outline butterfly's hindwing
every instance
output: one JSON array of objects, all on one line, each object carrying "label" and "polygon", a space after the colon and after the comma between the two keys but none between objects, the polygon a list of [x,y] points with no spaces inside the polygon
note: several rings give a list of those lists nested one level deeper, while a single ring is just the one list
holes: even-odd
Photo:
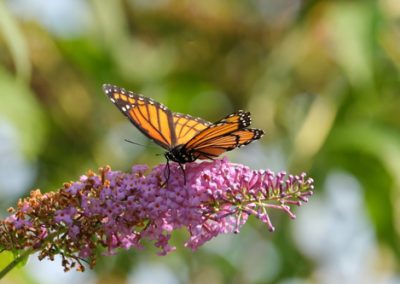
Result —
[{"label": "butterfly's hindwing", "polygon": [[177,113],[173,113],[174,126],[176,137],[176,145],[181,145],[185,144],[196,135],[201,131],[211,126],[213,123],[207,121],[200,118],[196,118],[186,114]]}]

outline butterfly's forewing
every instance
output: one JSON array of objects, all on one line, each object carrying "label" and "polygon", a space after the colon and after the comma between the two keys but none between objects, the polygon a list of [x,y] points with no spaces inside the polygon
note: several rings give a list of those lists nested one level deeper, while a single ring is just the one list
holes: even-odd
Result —
[{"label": "butterfly's forewing", "polygon": [[110,99],[124,115],[126,115],[133,124],[143,133],[148,137],[164,148],[170,150],[175,144],[176,139],[175,136],[175,132],[172,128],[174,127],[172,112],[165,106],[151,99],[136,94],[132,92],[109,84],[103,85],[103,89]]},{"label": "butterfly's forewing", "polygon": [[233,132],[244,128],[250,125],[251,121],[250,112],[245,112],[241,110],[228,116],[213,124],[196,135],[185,145],[185,148],[196,148],[196,146],[204,142],[212,140],[214,138],[220,137]]},{"label": "butterfly's forewing", "polygon": [[262,130],[256,129],[247,128],[234,131],[230,133],[207,140],[195,145],[195,146],[192,150],[195,156],[198,156],[199,159],[212,159],[217,157],[223,153],[248,144],[255,140],[261,138],[264,133]]}]

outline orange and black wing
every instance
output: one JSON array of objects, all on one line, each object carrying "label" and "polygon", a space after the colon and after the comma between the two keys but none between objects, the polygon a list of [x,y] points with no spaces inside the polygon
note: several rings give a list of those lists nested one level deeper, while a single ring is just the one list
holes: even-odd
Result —
[{"label": "orange and black wing", "polygon": [[190,152],[199,159],[212,159],[217,157],[223,153],[248,144],[255,140],[261,138],[264,133],[262,130],[258,129],[247,128],[251,123],[250,112],[238,111],[215,123],[200,132],[184,145],[185,151]]},{"label": "orange and black wing", "polygon": [[246,129],[237,130],[227,134],[210,139],[199,144],[196,144],[194,148],[193,147],[194,155],[199,159],[213,159],[217,157],[223,153],[248,144],[262,137],[264,133],[261,129],[244,128]]},{"label": "orange and black wing", "polygon": [[197,117],[193,117],[187,114],[173,113],[173,118],[175,135],[176,139],[176,145],[181,145],[185,144],[201,131],[211,126],[213,124],[210,122]]},{"label": "orange and black wing", "polygon": [[250,113],[239,110],[239,111],[228,116],[218,121],[206,128],[196,135],[189,141],[186,143],[185,148],[196,148],[196,145],[200,145],[215,138],[221,137],[225,135],[241,129],[245,128],[251,124],[251,120]]},{"label": "orange and black wing", "polygon": [[124,115],[128,117],[129,119],[141,132],[161,146],[166,149],[171,149],[176,143],[176,139],[174,127],[174,118],[171,111],[163,105],[151,99],[109,84],[104,84],[103,89],[104,91],[110,99]]}]

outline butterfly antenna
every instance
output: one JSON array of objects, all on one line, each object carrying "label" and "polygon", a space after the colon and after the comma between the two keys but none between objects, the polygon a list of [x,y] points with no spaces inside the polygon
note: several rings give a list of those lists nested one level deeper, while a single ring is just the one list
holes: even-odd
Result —
[{"label": "butterfly antenna", "polygon": [[[144,147],[146,147],[145,145],[132,141],[128,139],[124,139],[126,142],[136,145]],[[163,155],[163,153],[157,153],[154,155],[159,156]]]},{"label": "butterfly antenna", "polygon": [[[155,146],[153,145],[148,145],[148,146],[132,141],[128,139],[124,139],[124,141],[125,141],[132,144],[139,146],[145,147],[156,148],[152,146]],[[155,154],[158,156],[162,155],[161,153],[157,153],[159,154]]]},{"label": "butterfly antenna", "polygon": [[125,141],[132,144],[144,147],[147,147],[145,145],[132,141],[128,139],[124,139],[124,141]]}]

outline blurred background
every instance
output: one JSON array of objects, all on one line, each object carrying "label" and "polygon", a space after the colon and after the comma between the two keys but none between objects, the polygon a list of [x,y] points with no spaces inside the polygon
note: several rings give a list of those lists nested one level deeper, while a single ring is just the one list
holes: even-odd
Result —
[{"label": "blurred background", "polygon": [[[8,0],[0,3],[0,218],[7,215],[6,209],[35,188],[50,191],[59,188],[63,182],[77,179],[88,170],[109,164],[114,169],[128,171],[133,164],[144,163],[152,166],[165,161],[154,154],[164,152],[139,133],[105,96],[101,89],[102,83],[111,83],[141,93],[165,104],[173,110],[214,121],[238,109],[252,111],[253,127],[265,129],[267,135],[258,142],[228,154],[230,160],[258,168],[287,171],[294,174],[306,172],[315,179],[315,194],[306,206],[296,209],[297,218],[294,222],[280,212],[271,216],[277,232],[269,233],[264,225],[254,220],[247,223],[239,235],[220,236],[193,253],[182,246],[187,234],[181,231],[174,235],[177,252],[159,258],[151,247],[143,251],[126,251],[114,256],[100,257],[95,271],[64,273],[59,260],[39,262],[34,255],[27,265],[8,274],[2,283],[173,283],[275,283],[286,284],[309,283],[399,283],[400,183],[400,0],[329,1],[271,0],[224,1],[130,0],[103,1],[99,0]],[[125,138],[147,145],[146,149],[124,142]],[[8,255],[0,254],[1,268],[11,260]]]}]

